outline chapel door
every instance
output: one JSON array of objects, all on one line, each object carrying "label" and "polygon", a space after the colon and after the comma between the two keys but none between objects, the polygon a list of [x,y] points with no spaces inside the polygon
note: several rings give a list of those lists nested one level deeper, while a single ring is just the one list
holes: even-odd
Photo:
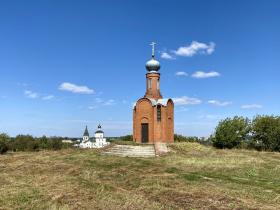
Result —
[{"label": "chapel door", "polygon": [[148,132],[148,123],[142,123],[141,126],[141,135],[142,133],[141,138],[141,142],[144,143],[148,143],[148,135],[149,137]]}]

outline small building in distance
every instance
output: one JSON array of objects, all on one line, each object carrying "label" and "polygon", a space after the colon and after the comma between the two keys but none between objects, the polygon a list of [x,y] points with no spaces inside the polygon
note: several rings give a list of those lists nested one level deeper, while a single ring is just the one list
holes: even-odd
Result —
[{"label": "small building in distance", "polygon": [[109,144],[109,142],[106,142],[106,138],[104,138],[104,133],[101,128],[101,126],[99,123],[97,131],[96,130],[94,138],[95,140],[95,144],[97,147],[98,148],[103,147]]},{"label": "small building in distance", "polygon": [[64,139],[63,138],[62,143],[71,144],[75,143],[75,141],[68,139]]},{"label": "small building in distance", "polygon": [[81,148],[101,148],[110,144],[110,142],[107,142],[105,137],[104,139],[104,133],[100,124],[98,126],[97,132],[96,130],[95,134],[93,138],[90,138],[87,126],[86,127],[83,135],[83,139],[82,140],[78,146]]}]

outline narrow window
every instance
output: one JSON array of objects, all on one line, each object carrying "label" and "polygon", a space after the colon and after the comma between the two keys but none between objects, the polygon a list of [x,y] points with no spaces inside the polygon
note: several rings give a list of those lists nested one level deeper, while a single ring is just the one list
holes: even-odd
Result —
[{"label": "narrow window", "polygon": [[161,121],[161,107],[159,104],[157,107],[157,121]]},{"label": "narrow window", "polygon": [[148,89],[151,89],[151,83],[152,83],[151,79],[148,79]]},{"label": "narrow window", "polygon": [[159,79],[157,82],[157,90],[161,89],[160,88]]}]

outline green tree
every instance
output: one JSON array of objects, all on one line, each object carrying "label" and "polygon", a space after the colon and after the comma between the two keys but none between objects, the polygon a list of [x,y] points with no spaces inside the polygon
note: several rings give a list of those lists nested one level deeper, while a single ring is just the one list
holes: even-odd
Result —
[{"label": "green tree", "polygon": [[0,154],[3,154],[7,152],[8,150],[8,142],[10,139],[10,138],[7,134],[3,133],[1,133],[0,136]]},{"label": "green tree", "polygon": [[127,136],[122,136],[121,135],[120,140],[125,141],[133,141],[133,136],[131,135],[125,135]]},{"label": "green tree", "polygon": [[39,145],[38,141],[37,141],[30,135],[17,135],[15,139],[11,141],[11,149],[14,151],[37,151],[39,149]]},{"label": "green tree", "polygon": [[48,149],[54,150],[58,150],[62,149],[63,146],[62,139],[58,137],[52,137],[48,139]]},{"label": "green tree", "polygon": [[214,146],[218,148],[229,148],[229,149],[240,146],[242,141],[247,140],[250,132],[250,124],[248,119],[243,117],[239,117],[237,116],[233,118],[226,118],[226,119],[219,122],[218,126],[217,126],[214,134],[211,138],[213,145]]},{"label": "green tree", "polygon": [[253,119],[252,124],[252,129],[253,141],[254,147],[260,150],[276,151],[280,151],[280,117],[278,116],[257,116]]},{"label": "green tree", "polygon": [[45,135],[43,136],[39,138],[38,137],[39,143],[39,148],[42,149],[48,149],[48,139]]}]

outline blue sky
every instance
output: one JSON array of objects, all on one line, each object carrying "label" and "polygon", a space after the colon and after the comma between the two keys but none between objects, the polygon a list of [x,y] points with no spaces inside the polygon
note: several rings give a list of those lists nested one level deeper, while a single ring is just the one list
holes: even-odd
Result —
[{"label": "blue sky", "polygon": [[132,103],[145,94],[145,63],[151,56],[150,42],[156,41],[156,58],[161,62],[161,91],[163,96],[175,99],[175,132],[186,135],[207,136],[211,134],[220,119],[237,115],[252,117],[258,114],[280,114],[280,7],[280,2],[275,0],[220,1],[186,0],[155,0],[127,1],[123,0],[81,1],[28,0],[24,1],[2,0],[0,6],[0,131],[13,135],[19,134],[73,136],[80,136],[87,124],[92,135],[98,123],[102,123],[106,136],[117,136],[132,133]]}]

